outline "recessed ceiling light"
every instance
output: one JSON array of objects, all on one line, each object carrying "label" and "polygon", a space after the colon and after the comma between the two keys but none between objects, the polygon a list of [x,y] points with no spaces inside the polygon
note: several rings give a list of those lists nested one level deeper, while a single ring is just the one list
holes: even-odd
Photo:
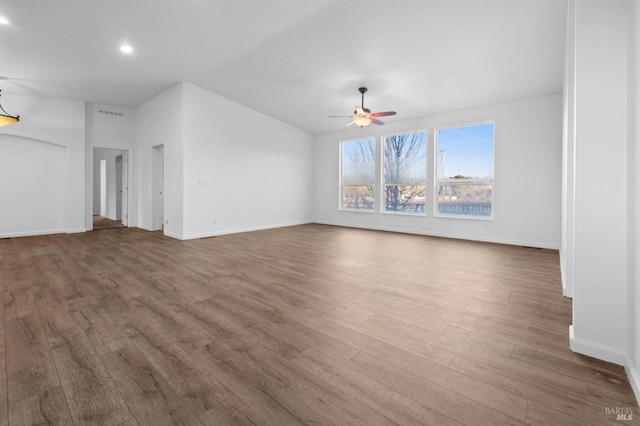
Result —
[{"label": "recessed ceiling light", "polygon": [[5,24],[3,25],[9,24],[9,22],[7,18],[3,16],[0,16],[0,24]]},{"label": "recessed ceiling light", "polygon": [[129,45],[125,44],[124,44],[120,46],[120,50],[121,52],[129,54],[133,52],[133,47]]}]

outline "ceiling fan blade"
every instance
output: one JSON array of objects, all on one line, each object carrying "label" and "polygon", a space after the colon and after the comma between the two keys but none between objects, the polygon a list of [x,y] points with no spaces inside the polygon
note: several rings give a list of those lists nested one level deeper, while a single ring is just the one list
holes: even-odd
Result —
[{"label": "ceiling fan blade", "polygon": [[380,117],[387,116],[396,115],[396,112],[394,111],[387,111],[385,112],[377,112],[370,115],[373,117]]},{"label": "ceiling fan blade", "polygon": [[383,125],[386,124],[382,121],[372,117],[371,120],[372,123],[379,125]]},{"label": "ceiling fan blade", "polygon": [[347,127],[355,123],[353,122],[355,121],[352,121],[348,123],[345,127]]}]

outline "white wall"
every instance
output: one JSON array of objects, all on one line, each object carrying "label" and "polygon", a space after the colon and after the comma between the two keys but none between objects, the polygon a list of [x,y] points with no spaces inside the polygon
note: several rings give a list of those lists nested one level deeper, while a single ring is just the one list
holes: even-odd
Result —
[{"label": "white wall", "polygon": [[637,116],[640,103],[640,4],[639,0],[632,0],[629,5],[628,17],[629,31],[629,91],[628,162],[629,199],[628,212],[629,219],[628,223],[629,275],[628,295],[629,331],[629,355],[626,361],[627,371],[637,399],[640,399],[640,315],[638,311],[640,307],[640,171],[640,149],[638,145],[640,138],[640,121]]},{"label": "white wall", "polygon": [[67,188],[66,174],[68,169],[66,147],[50,143],[22,137],[3,135],[0,140],[0,238],[16,235],[30,235],[42,233],[52,233],[65,232],[67,212],[66,200]]},{"label": "white wall", "polygon": [[574,291],[575,269],[575,231],[574,227],[575,207],[575,109],[575,1],[569,1],[567,15],[567,24],[565,50],[565,63],[563,93],[563,147],[562,180],[562,207],[560,260],[563,290],[563,294],[568,297],[573,297]]},{"label": "white wall", "polygon": [[152,221],[152,146],[164,144],[165,160],[165,234],[174,238],[185,239],[311,222],[313,198],[313,144],[311,135],[210,92],[187,83],[181,83],[139,107],[137,111],[137,137],[139,197],[139,227],[150,230]]},{"label": "white wall", "polygon": [[84,232],[85,227],[85,118],[83,102],[15,95],[2,93],[2,105],[10,114],[20,115],[21,119],[19,123],[0,128],[0,153],[2,172],[0,183],[0,209],[2,213],[0,229],[0,237],[42,234],[60,232]]},{"label": "white wall", "polygon": [[87,163],[86,178],[86,198],[87,202],[86,213],[87,229],[92,229],[92,213],[97,215],[94,198],[99,196],[99,192],[95,193],[97,183],[95,178],[99,176],[99,170],[95,170],[95,162],[93,158],[93,147],[108,148],[120,150],[125,150],[129,152],[128,172],[129,179],[128,204],[129,226],[137,226],[137,181],[134,172],[136,137],[136,123],[135,108],[98,104],[86,104],[86,159]]},{"label": "white wall", "polygon": [[245,107],[213,93],[190,84],[184,84],[184,218],[185,224],[183,238],[191,238],[311,222],[312,217],[313,191],[313,142],[310,134]]},{"label": "white wall", "polygon": [[[550,96],[406,120],[390,119],[385,126],[370,125],[363,130],[353,129],[316,136],[315,149],[316,164],[315,187],[315,221],[322,223],[496,242],[550,248],[560,248],[562,124],[562,98],[560,94]],[[380,144],[380,135],[421,129],[428,130],[428,152],[427,215],[420,217],[374,213],[339,211],[339,140],[376,136]],[[434,128],[442,126],[458,125],[488,120],[495,120],[495,180],[494,203],[495,221],[467,219],[437,218],[433,217],[434,159]]]},{"label": "white wall", "polygon": [[164,145],[165,165],[165,209],[164,216],[165,222],[164,233],[171,236],[182,237],[184,228],[183,213],[184,198],[183,193],[183,101],[184,84],[178,84],[147,102],[136,109],[136,151],[135,172],[138,192],[137,205],[138,218],[137,223],[138,227],[148,230],[152,229],[152,152],[153,146]]},{"label": "white wall", "polygon": [[628,349],[627,282],[627,114],[628,110],[627,91],[627,1],[581,0],[574,3],[575,13],[575,118],[575,149],[574,162],[575,211],[565,224],[575,229],[575,276],[573,306],[573,324],[571,330],[571,347],[574,351],[622,364]]}]

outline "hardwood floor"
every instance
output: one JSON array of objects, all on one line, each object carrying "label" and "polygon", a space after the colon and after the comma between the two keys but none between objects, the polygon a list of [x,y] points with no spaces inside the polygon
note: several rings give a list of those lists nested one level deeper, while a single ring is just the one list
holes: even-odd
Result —
[{"label": "hardwood floor", "polygon": [[120,220],[112,220],[106,217],[95,215],[93,215],[93,230],[98,230],[116,228],[121,228],[125,227]]},{"label": "hardwood floor", "polygon": [[[162,424],[255,425],[331,424],[340,425],[567,425],[638,424],[639,410],[623,368],[572,353],[567,347],[572,303],[562,296],[557,251],[317,225],[299,226],[182,242],[138,229],[114,229],[82,234],[0,239],[0,317],[0,425],[61,424],[158,425]],[[606,409],[632,408],[634,420],[617,422]]]}]

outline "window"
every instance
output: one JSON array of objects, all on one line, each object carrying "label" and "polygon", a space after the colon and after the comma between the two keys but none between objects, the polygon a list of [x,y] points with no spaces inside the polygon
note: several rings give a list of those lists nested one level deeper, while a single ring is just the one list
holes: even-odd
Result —
[{"label": "window", "polygon": [[392,213],[425,214],[427,165],[426,158],[426,131],[386,136],[383,140],[384,163],[383,168],[384,204],[383,211]]},{"label": "window", "polygon": [[375,139],[371,138],[359,140],[341,142],[341,163],[342,167],[341,184],[341,197],[340,206],[342,210],[363,211],[373,211],[375,204]]},{"label": "window", "polygon": [[437,138],[436,143],[437,174],[436,185],[436,215],[446,217],[485,218],[493,219],[494,153],[494,123],[483,123],[461,127],[438,129],[436,133]]}]

